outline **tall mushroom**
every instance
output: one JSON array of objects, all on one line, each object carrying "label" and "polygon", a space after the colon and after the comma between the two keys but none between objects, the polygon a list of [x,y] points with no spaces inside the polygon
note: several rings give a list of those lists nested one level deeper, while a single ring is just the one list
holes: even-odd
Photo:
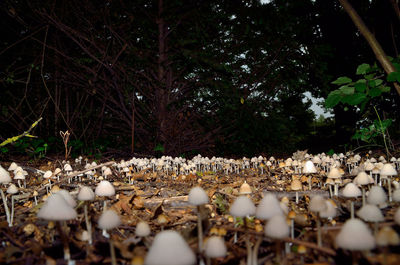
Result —
[{"label": "tall mushroom", "polygon": [[40,209],[37,215],[38,218],[40,218],[51,221],[56,221],[56,225],[61,239],[63,243],[64,249],[64,259],[69,262],[71,258],[68,240],[62,228],[61,222],[64,222],[68,220],[75,219],[77,215],[76,211],[71,207],[61,194],[56,193],[47,198],[45,203]]},{"label": "tall mushroom", "polygon": [[[11,182],[11,178],[9,172],[7,172],[0,164],[0,184],[7,184]],[[10,225],[10,214],[6,199],[2,188],[0,186],[0,191],[5,211],[8,224]]]},{"label": "tall mushroom", "polygon": [[[233,203],[230,208],[230,214],[235,217],[240,217],[244,219],[244,224],[246,230],[247,228],[247,217],[255,214],[256,212],[256,208],[250,198],[247,197],[243,195],[236,198],[236,199]],[[252,265],[252,248],[250,244],[249,235],[245,235],[246,244],[247,252],[247,265]]]},{"label": "tall mushroom", "polygon": [[209,199],[206,193],[203,188],[199,187],[195,187],[190,190],[188,197],[188,200],[190,204],[196,206],[197,208],[197,218],[198,238],[198,246],[199,252],[201,252],[203,248],[202,246],[203,242],[202,217],[201,213],[204,212],[201,207],[203,206],[207,203],[208,203]]},{"label": "tall mushroom", "polygon": [[[98,225],[100,229],[105,230],[110,230],[115,228],[121,224],[121,221],[119,216],[115,211],[111,210],[106,210],[104,211],[103,211],[98,221]],[[117,264],[116,259],[114,246],[111,238],[106,237],[109,241],[110,248],[110,252],[112,263],[112,265],[116,265]]]},{"label": "tall mushroom", "polygon": [[90,187],[84,186],[82,186],[78,194],[78,200],[83,201],[84,201],[84,213],[87,231],[89,236],[88,240],[89,244],[92,244],[92,237],[91,224],[90,220],[88,216],[88,202],[94,200],[95,196],[94,192],[93,191]]}]

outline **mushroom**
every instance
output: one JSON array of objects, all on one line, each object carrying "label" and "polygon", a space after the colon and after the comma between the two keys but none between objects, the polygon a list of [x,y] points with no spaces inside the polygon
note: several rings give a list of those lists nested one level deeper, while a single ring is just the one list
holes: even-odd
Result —
[{"label": "mushroom", "polygon": [[397,175],[397,172],[393,165],[389,163],[385,163],[387,164],[384,164],[380,172],[380,176],[386,178],[387,178],[387,183],[389,198],[389,202],[393,201],[392,200],[392,192],[391,181],[391,177]]},{"label": "mushroom", "polygon": [[145,258],[144,264],[149,265],[157,265],[161,264],[166,265],[191,265],[196,263],[196,257],[192,250],[179,233],[175,231],[171,230],[167,230],[160,232],[156,235],[152,244]]},{"label": "mushroom", "polygon": [[11,195],[11,212],[9,226],[11,227],[13,224],[14,208],[14,194],[18,193],[18,189],[14,184],[10,184],[10,186],[8,187],[6,192]]},{"label": "mushroom", "polygon": [[281,243],[279,239],[281,239],[289,236],[289,227],[287,224],[285,216],[281,215],[276,215],[269,219],[269,220],[265,226],[264,234],[269,237],[273,239],[275,239],[276,247],[276,253],[277,263],[280,263],[281,259]]},{"label": "mushroom", "polygon": [[[0,164],[0,184],[7,184],[11,182],[11,178],[9,172],[7,172]],[[0,191],[4,207],[8,224],[10,225],[10,214],[6,199],[2,188],[0,186]]]},{"label": "mushroom", "polygon": [[245,181],[244,182],[240,187],[239,192],[240,195],[244,195],[251,194],[252,192],[252,190],[249,184]]},{"label": "mushroom", "polygon": [[348,250],[352,251],[353,260],[353,264],[359,264],[355,259],[354,251],[365,251],[373,249],[375,246],[375,240],[367,225],[359,219],[355,218],[347,220],[342,227],[340,231],[336,237],[335,241],[338,247]]},{"label": "mushroom", "polygon": [[205,211],[202,211],[201,206],[204,206],[204,204],[208,203],[209,199],[206,193],[203,188],[199,187],[195,187],[190,190],[188,197],[188,202],[192,205],[193,205],[197,207],[197,218],[198,238],[198,244],[199,252],[203,251],[202,250],[203,238],[202,222],[202,218],[201,213]]},{"label": "mushroom", "polygon": [[335,181],[334,188],[334,196],[338,196],[338,183],[334,180],[339,179],[341,179],[342,175],[339,169],[335,167],[332,167],[329,172],[327,176],[328,179],[331,179]]},{"label": "mushroom", "polygon": [[311,190],[312,186],[312,174],[317,173],[317,170],[312,161],[311,162],[310,160],[305,163],[302,171],[304,174],[308,174],[310,175],[308,181],[309,186],[309,190]]},{"label": "mushroom", "polygon": [[362,219],[367,222],[374,222],[374,233],[375,235],[378,231],[378,222],[380,222],[384,221],[384,217],[381,212],[379,208],[375,205],[370,204],[366,204],[357,211],[357,216],[358,216]]},{"label": "mushroom", "polygon": [[[102,180],[96,187],[95,192],[96,195],[102,197],[109,197],[115,195],[115,189],[111,182],[110,182],[106,180]],[[103,210],[106,210],[107,208],[107,200],[105,199],[104,201]]]},{"label": "mushroom", "polygon": [[211,265],[211,258],[221,258],[225,257],[227,253],[227,249],[223,238],[219,236],[211,236],[206,240],[205,245],[205,254],[207,262],[207,265]]},{"label": "mushroom", "polygon": [[347,198],[350,198],[351,202],[351,218],[354,218],[354,199],[352,198],[356,198],[360,196],[361,196],[361,191],[355,184],[350,182],[351,183],[346,184],[346,185],[342,191],[342,195]]},{"label": "mushroom", "polygon": [[370,204],[378,205],[378,207],[383,208],[387,206],[386,202],[387,200],[387,196],[384,190],[381,186],[372,186],[369,192],[367,199],[367,203]]},{"label": "mushroom", "polygon": [[298,204],[299,198],[299,196],[298,191],[303,189],[301,181],[297,179],[293,179],[291,183],[291,190],[296,192],[296,204]]},{"label": "mushroom", "polygon": [[[145,238],[150,235],[151,231],[150,227],[148,223],[144,221],[140,221],[136,226],[135,235],[141,238]],[[145,244],[146,246],[146,242],[144,242]]]},{"label": "mushroom", "polygon": [[[250,198],[247,197],[243,195],[236,198],[236,199],[233,203],[230,208],[230,214],[235,217],[240,217],[244,219],[244,224],[246,230],[247,228],[247,216],[254,215],[256,212],[256,208]],[[251,235],[246,235],[245,237],[247,252],[247,263],[248,265],[252,265],[252,246],[251,248],[249,237]]]},{"label": "mushroom", "polygon": [[366,171],[362,171],[360,172],[359,172],[353,182],[354,182],[354,184],[361,186],[362,192],[362,205],[365,205],[365,190],[364,186],[365,186],[371,183],[370,180],[369,175],[364,172]]},{"label": "mushroom", "polygon": [[[259,219],[264,220],[268,220],[273,217],[277,215],[283,215],[283,211],[281,205],[281,204],[273,193],[266,193],[263,198],[260,202],[256,209],[256,217]],[[253,250],[253,264],[256,264],[258,255],[258,250],[260,245],[262,241],[262,237],[259,237],[257,240]]]},{"label": "mushroom", "polygon": [[91,224],[90,220],[88,216],[88,203],[86,202],[94,200],[95,196],[94,192],[93,191],[90,187],[84,186],[82,186],[78,194],[78,200],[83,201],[84,201],[84,213],[86,225],[87,232],[89,237],[88,236],[88,240],[89,244],[92,244],[92,235]]},{"label": "mushroom", "polygon": [[[114,211],[110,209],[108,210],[103,211],[98,221],[98,227],[104,231],[113,229],[121,224],[121,221],[119,215]],[[109,238],[108,239],[110,247],[110,251],[112,263],[112,265],[116,265],[117,264],[115,254],[115,250],[112,241],[112,239],[108,237],[105,238]]]},{"label": "mushroom", "polygon": [[322,246],[321,224],[320,217],[320,212],[324,211],[326,208],[325,200],[322,196],[318,195],[315,196],[310,199],[309,209],[311,212],[315,212],[317,216],[317,221],[316,219],[317,225],[317,242],[318,246]]},{"label": "mushroom", "polygon": [[55,193],[48,198],[43,206],[42,206],[37,214],[37,217],[40,218],[51,221],[56,221],[56,225],[61,239],[63,243],[64,249],[64,259],[70,262],[70,252],[68,240],[62,228],[61,221],[65,222],[67,220],[75,219],[77,215],[76,211],[72,208],[60,193]]}]

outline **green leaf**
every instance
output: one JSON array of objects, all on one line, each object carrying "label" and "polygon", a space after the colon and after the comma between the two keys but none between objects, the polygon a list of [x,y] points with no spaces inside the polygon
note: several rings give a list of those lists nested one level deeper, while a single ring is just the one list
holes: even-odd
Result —
[{"label": "green leaf", "polygon": [[339,78],[332,82],[332,84],[342,85],[343,84],[347,84],[353,81],[351,80],[353,79],[351,79],[347,77],[339,77]]},{"label": "green leaf", "polygon": [[397,71],[400,71],[400,64],[398,63],[392,63],[394,67],[395,67]]},{"label": "green leaf", "polygon": [[375,74],[373,73],[371,74],[363,76],[366,78],[364,79],[370,80],[375,78]]},{"label": "green leaf", "polygon": [[355,89],[353,88],[355,87],[343,86],[338,89],[342,92],[340,93],[343,93],[345,95],[349,95],[353,94]]},{"label": "green leaf", "polygon": [[356,105],[362,102],[366,97],[366,95],[362,93],[354,93],[354,94],[343,97],[341,101],[350,105]]},{"label": "green leaf", "polygon": [[400,82],[400,72],[392,72],[390,73],[389,73],[387,77],[387,81],[392,82]]},{"label": "green leaf", "polygon": [[375,86],[378,86],[382,84],[383,82],[383,80],[381,79],[376,79],[375,82]]},{"label": "green leaf", "polygon": [[331,92],[330,93],[326,99],[325,102],[325,107],[328,108],[332,108],[337,105],[340,101],[342,96],[339,90],[335,90]]},{"label": "green leaf", "polygon": [[387,86],[381,86],[380,88],[382,92],[389,92],[391,88]]},{"label": "green leaf", "polygon": [[359,75],[366,74],[368,69],[370,68],[370,65],[365,63],[360,65],[357,68],[356,74]]},{"label": "green leaf", "polygon": [[368,94],[372,97],[376,97],[381,95],[382,91],[377,87],[375,87],[371,88],[368,92]]},{"label": "green leaf", "polygon": [[364,83],[359,82],[361,83],[356,82],[358,83],[354,84],[355,90],[358,92],[364,92],[366,89],[366,84]]}]

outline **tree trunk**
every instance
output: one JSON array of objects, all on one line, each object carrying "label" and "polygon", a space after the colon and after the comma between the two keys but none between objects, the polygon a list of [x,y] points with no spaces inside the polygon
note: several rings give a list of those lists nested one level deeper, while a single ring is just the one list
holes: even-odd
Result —
[{"label": "tree trunk", "polygon": [[[387,57],[385,53],[379,43],[374,36],[369,30],[361,18],[355,10],[350,4],[347,0],[339,0],[339,1],[344,9],[349,15],[356,26],[360,32],[365,38],[373,51],[377,59],[381,64],[387,74],[391,73],[396,71],[395,67],[392,64]],[[396,89],[399,96],[400,96],[400,85],[395,82],[394,85]]]}]

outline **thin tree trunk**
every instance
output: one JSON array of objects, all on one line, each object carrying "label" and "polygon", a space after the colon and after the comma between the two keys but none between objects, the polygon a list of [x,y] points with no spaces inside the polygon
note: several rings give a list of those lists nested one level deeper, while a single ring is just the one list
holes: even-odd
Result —
[{"label": "thin tree trunk", "polygon": [[[351,18],[354,23],[360,32],[365,38],[372,49],[377,59],[381,64],[387,74],[391,73],[396,71],[395,67],[392,64],[387,57],[385,53],[379,43],[374,36],[370,31],[356,11],[350,4],[347,0],[339,0],[342,6]],[[396,89],[399,96],[400,96],[400,85],[397,83],[393,83]]]}]

